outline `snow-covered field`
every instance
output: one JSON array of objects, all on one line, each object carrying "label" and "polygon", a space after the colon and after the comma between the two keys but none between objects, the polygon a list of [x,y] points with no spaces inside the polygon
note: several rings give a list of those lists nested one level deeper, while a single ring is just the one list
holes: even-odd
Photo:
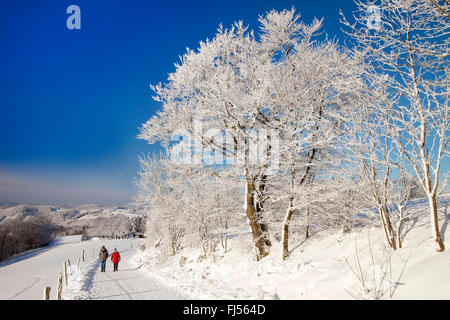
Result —
[{"label": "snow-covered field", "polygon": [[63,262],[69,259],[75,264],[84,247],[87,251],[87,255],[92,255],[92,248],[97,249],[99,243],[95,242],[88,243],[81,240],[81,236],[68,236],[70,237],[57,238],[48,246],[19,254],[0,263],[0,299],[42,299],[44,286],[50,286],[55,290],[58,275],[61,271]]},{"label": "snow-covered field", "polygon": [[[56,288],[58,276],[63,269],[63,262],[70,258],[71,266],[71,274],[69,278],[69,287],[63,289],[63,298],[68,299],[154,299],[183,298],[171,289],[165,287],[158,281],[149,277],[137,266],[133,264],[131,259],[135,248],[143,241],[138,239],[114,240],[98,240],[82,241],[81,236],[70,236],[56,239],[51,245],[15,256],[5,261],[0,264],[0,299],[4,300],[11,299],[31,300],[42,299],[44,287],[52,286],[51,299],[56,299]],[[109,260],[106,267],[107,273],[99,273],[97,254],[101,245],[105,245],[111,253],[115,247],[121,252],[122,261],[119,265],[120,272],[112,273],[112,264]],[[81,272],[77,271],[76,264],[84,249],[87,262],[80,268]]]}]

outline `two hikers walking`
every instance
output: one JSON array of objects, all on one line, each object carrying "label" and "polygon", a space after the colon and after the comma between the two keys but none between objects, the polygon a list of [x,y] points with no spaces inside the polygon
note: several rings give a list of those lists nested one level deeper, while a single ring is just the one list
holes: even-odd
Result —
[{"label": "two hikers walking", "polygon": [[[104,247],[106,246],[102,246],[99,253],[99,258],[101,262],[101,272],[105,272],[106,268],[106,263],[107,259],[109,256],[108,250]],[[121,258],[119,253],[116,248],[114,251],[111,257],[111,261],[113,262],[114,266],[114,271],[118,271],[118,263],[120,262]]]}]

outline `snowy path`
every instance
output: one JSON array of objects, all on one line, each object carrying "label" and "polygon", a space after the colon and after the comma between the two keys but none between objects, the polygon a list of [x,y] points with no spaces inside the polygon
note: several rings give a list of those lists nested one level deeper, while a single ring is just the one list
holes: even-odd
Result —
[{"label": "snowy path", "polygon": [[[0,263],[0,300],[41,300],[44,287],[51,286],[51,300],[55,299],[57,279],[62,269],[63,262],[70,258],[73,274],[69,280],[75,284],[78,279],[82,285],[76,290],[63,290],[72,292],[66,298],[83,299],[184,299],[175,290],[168,287],[137,266],[133,265],[131,258],[134,254],[134,250],[142,240],[101,240],[81,241],[81,237],[73,236],[58,239],[48,246],[21,254],[6,260]],[[119,272],[113,273],[112,262],[108,261],[105,273],[100,273],[97,256],[100,245],[105,245],[111,253],[115,247],[121,252],[122,260],[119,266]],[[77,276],[76,263],[84,248],[87,261],[86,272]]]},{"label": "snowy path", "polygon": [[185,297],[165,285],[158,280],[151,277],[148,273],[132,263],[131,258],[133,250],[122,250],[118,249],[121,253],[122,260],[119,264],[119,272],[113,272],[113,265],[109,259],[104,273],[100,272],[100,266],[98,261],[94,263],[90,272],[87,272],[81,280],[83,284],[71,292],[66,298],[97,300],[151,300],[155,299],[160,300],[187,299]]}]

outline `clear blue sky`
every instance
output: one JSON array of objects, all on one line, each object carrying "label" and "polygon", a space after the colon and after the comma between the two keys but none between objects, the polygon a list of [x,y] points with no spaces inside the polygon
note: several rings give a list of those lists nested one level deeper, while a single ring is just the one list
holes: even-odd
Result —
[{"label": "clear blue sky", "polygon": [[[0,201],[73,204],[78,203],[126,204],[135,192],[133,180],[139,167],[137,158],[141,154],[157,150],[158,146],[152,146],[136,138],[138,127],[155,113],[159,105],[153,101],[149,85],[166,81],[168,73],[174,70],[174,64],[187,47],[196,48],[200,40],[213,37],[220,22],[226,27],[241,19],[253,29],[258,28],[257,16],[273,9],[290,9],[293,5],[307,23],[315,17],[325,17],[324,30],[332,37],[343,39],[338,18],[339,8],[348,14],[355,8],[351,0],[337,1],[284,1],[280,0],[264,1],[210,1],[90,0],[39,0],[33,1],[0,1]],[[66,26],[66,8],[73,3],[81,8],[81,30],[68,30]]]}]

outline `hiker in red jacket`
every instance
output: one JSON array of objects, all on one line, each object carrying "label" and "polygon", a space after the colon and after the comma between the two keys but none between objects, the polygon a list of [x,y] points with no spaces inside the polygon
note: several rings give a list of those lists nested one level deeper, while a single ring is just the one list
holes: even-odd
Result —
[{"label": "hiker in red jacket", "polygon": [[118,271],[118,264],[121,259],[120,255],[116,248],[115,248],[113,253],[111,257],[111,261],[113,262],[114,266],[114,271]]}]

